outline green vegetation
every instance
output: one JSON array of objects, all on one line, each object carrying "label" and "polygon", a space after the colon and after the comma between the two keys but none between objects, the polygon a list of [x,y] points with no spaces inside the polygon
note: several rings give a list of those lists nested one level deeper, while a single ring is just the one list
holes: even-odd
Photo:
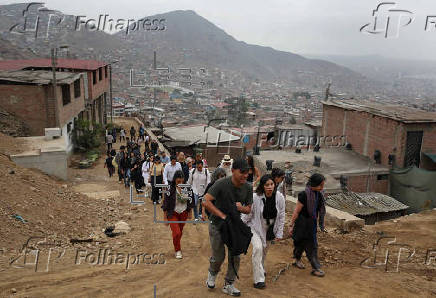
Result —
[{"label": "green vegetation", "polygon": [[98,148],[101,144],[101,139],[104,135],[104,130],[100,124],[93,124],[91,128],[90,120],[76,120],[73,131],[73,142],[77,151],[82,152],[88,152],[93,149]]},{"label": "green vegetation", "polygon": [[121,126],[114,123],[108,123],[107,125],[106,123],[106,128],[108,131],[112,131],[115,126],[117,133],[119,133],[121,129]]}]

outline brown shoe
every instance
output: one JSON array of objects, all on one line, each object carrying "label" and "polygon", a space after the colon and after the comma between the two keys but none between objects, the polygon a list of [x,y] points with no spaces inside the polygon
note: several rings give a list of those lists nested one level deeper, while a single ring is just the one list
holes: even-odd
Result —
[{"label": "brown shoe", "polygon": [[296,267],[300,269],[305,269],[305,265],[303,264],[301,260],[298,260],[292,264],[295,268]]}]

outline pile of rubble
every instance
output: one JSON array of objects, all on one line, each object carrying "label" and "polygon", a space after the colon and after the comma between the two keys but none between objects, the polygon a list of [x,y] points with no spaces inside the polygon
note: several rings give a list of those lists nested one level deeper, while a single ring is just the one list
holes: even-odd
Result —
[{"label": "pile of rubble", "polygon": [[28,126],[14,115],[2,109],[0,109],[0,132],[1,132],[7,135],[17,137],[22,137],[29,136],[30,134],[30,130]]},{"label": "pile of rubble", "polygon": [[52,241],[66,246],[70,245],[70,240],[90,238],[90,235],[119,220],[119,214],[110,210],[116,210],[116,203],[112,200],[101,200],[91,199],[84,195],[73,191],[69,185],[55,179],[39,171],[20,167],[13,163],[6,154],[10,153],[9,149],[14,149],[13,139],[0,133],[0,143],[8,142],[8,148],[0,145],[0,185],[0,191],[2,195],[0,201],[0,235],[2,235],[1,248],[19,248],[31,237],[39,236],[46,237]]}]

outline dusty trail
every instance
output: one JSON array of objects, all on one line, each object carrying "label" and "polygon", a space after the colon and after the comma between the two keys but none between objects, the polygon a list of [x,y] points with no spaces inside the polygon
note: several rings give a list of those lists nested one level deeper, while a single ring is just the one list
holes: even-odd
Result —
[{"label": "dusty trail", "polygon": [[[209,253],[208,224],[189,224],[185,226],[182,242],[183,260],[175,260],[170,229],[166,225],[153,222],[153,206],[148,199],[142,207],[129,204],[128,190],[121,184],[117,184],[117,176],[109,179],[102,158],[93,169],[73,170],[68,186],[79,192],[104,191],[119,191],[121,197],[110,199],[111,204],[106,206],[113,217],[107,219],[107,224],[123,218],[132,228],[130,233],[112,238],[101,236],[98,243],[70,245],[62,258],[50,262],[49,272],[35,272],[34,267],[20,269],[8,266],[7,259],[9,253],[0,256],[0,297],[153,297],[153,286],[157,287],[157,297],[228,297],[220,292],[223,281],[223,271],[217,277],[217,287],[214,291],[206,289],[205,282],[207,275]],[[235,283],[242,292],[242,297],[436,297],[436,259],[428,266],[424,264],[426,249],[436,248],[436,211],[430,211],[366,228],[365,230],[348,234],[339,234],[327,223],[329,234],[320,236],[320,260],[327,274],[323,279],[310,276],[310,269],[298,270],[292,267],[279,276],[278,281],[273,281],[279,270],[291,261],[292,244],[290,240],[285,240],[273,245],[269,250],[266,265],[268,274],[266,290],[253,289],[251,262],[251,251],[241,259],[240,280]],[[371,256],[372,245],[382,231],[386,234],[398,236],[397,243],[405,243],[417,249],[415,258],[408,262],[402,261],[398,273],[385,273],[383,268],[370,269],[359,266],[363,259]],[[135,264],[126,269],[126,264],[91,265],[82,258],[80,264],[74,264],[78,248],[86,254],[92,252],[96,254],[105,248],[117,253],[152,254],[164,254],[165,264]],[[43,250],[41,261],[47,259],[47,250]],[[95,226],[94,231],[101,234],[102,226]],[[108,210],[100,211],[97,216],[106,216]],[[162,213],[158,204],[158,218],[162,220]],[[304,263],[308,266],[308,262],[304,258]],[[221,269],[226,269],[226,262]]]}]

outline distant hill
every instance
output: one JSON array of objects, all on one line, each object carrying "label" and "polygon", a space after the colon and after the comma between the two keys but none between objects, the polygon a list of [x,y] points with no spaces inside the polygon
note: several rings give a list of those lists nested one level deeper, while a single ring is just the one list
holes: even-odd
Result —
[{"label": "distant hill", "polygon": [[[123,46],[120,40],[104,32],[100,31],[81,30],[75,31],[76,16],[70,15],[66,15],[59,11],[49,12],[60,17],[53,17],[51,26],[48,30],[49,13],[41,11],[38,12],[38,8],[44,8],[44,5],[40,4],[31,5],[27,14],[29,31],[21,34],[19,32],[23,25],[14,28],[11,33],[10,28],[17,24],[24,24],[24,19],[22,13],[28,7],[29,3],[19,3],[21,4],[0,5],[0,32],[2,38],[13,42],[19,49],[31,49],[38,55],[42,57],[49,57],[51,47],[56,47],[68,45],[68,50],[72,57],[79,57],[83,59],[106,59],[111,56],[112,51]],[[36,14],[40,17],[38,35],[36,39],[33,30],[36,20]],[[60,24],[56,24],[60,19],[63,15],[63,20]]]},{"label": "distant hill", "polygon": [[[154,50],[156,49],[160,66],[168,66],[203,67],[225,75],[233,80],[236,87],[243,84],[247,87],[253,81],[278,82],[292,88],[303,88],[323,90],[328,82],[332,80],[335,91],[347,91],[352,95],[367,94],[369,90],[381,89],[381,84],[345,67],[319,59],[308,59],[289,52],[279,51],[269,47],[253,45],[237,40],[209,21],[190,10],[179,10],[147,17],[151,19],[164,20],[165,30],[149,31],[142,28],[126,35],[125,30],[113,35],[100,31],[74,31],[76,16],[64,15],[64,22],[50,29],[48,39],[44,36],[36,38],[31,34],[16,34],[9,32],[9,28],[23,19],[22,12],[28,4],[0,5],[0,24],[1,36],[22,49],[30,48],[40,56],[49,57],[50,47],[68,45],[71,56],[84,59],[121,60],[117,67],[127,69],[151,65]],[[39,5],[33,5],[29,15],[39,15],[41,19],[41,30],[44,35],[47,30],[48,15],[37,11]],[[57,12],[60,16],[63,12]]]},{"label": "distant hill", "polygon": [[9,41],[2,38],[0,38],[0,60],[19,59],[31,59],[37,57],[35,53],[30,50],[26,49],[21,49],[14,45]]},{"label": "distant hill", "polygon": [[186,11],[179,10],[149,17],[149,19],[165,19],[166,30],[153,32],[136,31],[126,35],[123,31],[116,34],[119,38],[127,41],[131,48],[136,50],[143,49],[151,58],[153,50],[157,50],[159,60],[168,63],[181,63],[188,65],[204,66],[211,68],[217,67],[243,73],[250,78],[270,81],[279,80],[290,81],[298,84],[312,87],[313,84],[326,84],[329,80],[333,81],[335,86],[345,88],[358,84],[367,85],[373,82],[354,71],[327,61],[310,59],[289,52],[279,51],[269,47],[248,44],[237,40],[209,21],[190,10]]},{"label": "distant hill", "polygon": [[413,98],[417,95],[422,95],[435,98],[436,94],[436,61],[415,60],[405,59],[398,59],[376,55],[355,56],[333,55],[309,55],[307,56],[316,59],[323,59],[343,66],[378,81],[383,82],[385,91],[392,95],[396,95],[404,97],[408,96]]}]

